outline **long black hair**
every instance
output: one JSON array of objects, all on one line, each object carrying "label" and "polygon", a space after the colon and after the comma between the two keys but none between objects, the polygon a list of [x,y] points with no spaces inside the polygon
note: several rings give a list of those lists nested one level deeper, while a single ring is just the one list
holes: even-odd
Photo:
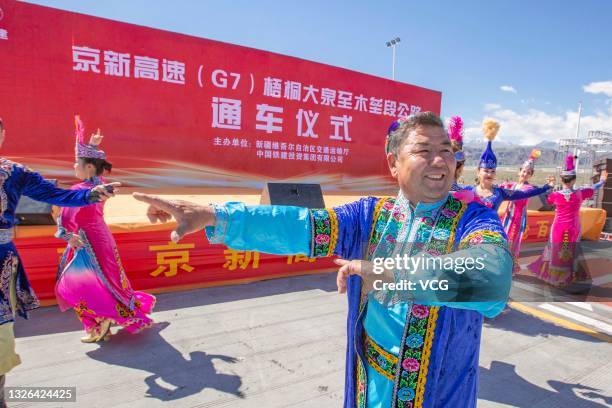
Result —
[{"label": "long black hair", "polygon": [[566,176],[561,176],[561,180],[562,182],[567,184],[575,180],[576,180],[576,175],[570,175]]},{"label": "long black hair", "polygon": [[79,157],[78,160],[84,165],[91,164],[95,167],[96,171],[96,176],[102,175],[105,171],[110,173],[112,168],[112,164],[104,159],[92,158],[87,158]]}]

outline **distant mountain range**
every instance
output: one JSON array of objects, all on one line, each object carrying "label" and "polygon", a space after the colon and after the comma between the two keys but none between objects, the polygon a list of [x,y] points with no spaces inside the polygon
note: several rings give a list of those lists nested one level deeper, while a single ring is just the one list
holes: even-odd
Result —
[{"label": "distant mountain range", "polygon": [[557,143],[556,142],[548,141],[543,141],[534,146],[536,147],[544,149],[544,148],[551,149],[556,149],[557,145]]}]

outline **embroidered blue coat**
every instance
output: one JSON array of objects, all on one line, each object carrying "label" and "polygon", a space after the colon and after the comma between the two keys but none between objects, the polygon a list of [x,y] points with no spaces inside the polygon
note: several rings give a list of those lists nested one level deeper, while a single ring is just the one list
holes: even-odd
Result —
[{"label": "embroidered blue coat", "polygon": [[[433,255],[482,246],[490,242],[495,250],[484,274],[496,275],[506,289],[504,299],[496,302],[460,302],[423,305],[401,302],[390,307],[383,306],[362,290],[362,278],[353,275],[349,280],[348,299],[345,408],[383,406],[403,407],[476,407],[477,393],[478,357],[483,316],[494,316],[503,310],[511,281],[512,259],[506,247],[506,238],[497,214],[481,204],[460,202],[450,196],[443,200],[425,217],[419,218],[419,235],[425,238],[423,248]],[[370,197],[331,209],[309,210],[305,208],[280,206],[247,206],[241,203],[229,203],[215,208],[217,218],[216,225],[206,230],[210,243],[224,243],[231,248],[239,250],[254,250],[276,254],[303,254],[309,256],[339,256],[346,259],[369,259],[373,248],[385,240],[392,243],[393,237],[384,237],[385,226],[396,218],[402,220],[407,216],[416,227],[419,210],[419,205],[408,215],[394,212],[395,200]],[[445,230],[435,225],[448,226]]]},{"label": "embroidered blue coat", "polygon": [[27,311],[38,307],[38,301],[29,283],[16,248],[12,241],[14,234],[13,228],[15,224],[15,211],[21,195],[25,195],[33,199],[60,206],[84,206],[90,203],[90,190],[63,190],[44,180],[40,174],[31,171],[22,165],[0,158],[0,298],[0,324],[13,321],[14,317],[10,299],[10,286],[15,274],[15,297],[12,301],[17,313],[27,319]]}]

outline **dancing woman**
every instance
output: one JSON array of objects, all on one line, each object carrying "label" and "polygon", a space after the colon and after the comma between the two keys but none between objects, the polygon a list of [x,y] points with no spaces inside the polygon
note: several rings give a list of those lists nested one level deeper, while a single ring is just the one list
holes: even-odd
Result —
[{"label": "dancing woman", "polygon": [[[60,308],[64,311],[73,307],[88,334],[80,340],[87,343],[108,339],[111,323],[122,325],[130,333],[135,333],[153,324],[149,316],[155,303],[155,297],[147,293],[134,291],[127,278],[121,262],[115,241],[110,230],[104,220],[104,205],[101,203],[84,208],[63,209],[58,220],[58,232],[56,236],[67,241],[68,246],[61,260],[56,287],[56,294]],[[76,152],[75,174],[84,181],[74,185],[72,189],[90,188],[104,182],[102,174],[111,170],[112,166],[106,159],[106,154],[97,148],[103,137],[99,132],[91,137],[89,145],[84,143],[84,127],[79,117],[75,116]]]},{"label": "dancing woman", "polygon": [[497,159],[492,149],[492,143],[499,129],[499,123],[492,119],[485,119],[483,122],[483,131],[488,142],[479,162],[477,177],[479,183],[475,186],[467,186],[466,188],[474,191],[480,202],[490,208],[497,210],[503,201],[513,201],[526,199],[535,196],[539,195],[549,190],[554,184],[554,179],[548,178],[548,184],[541,187],[536,187],[527,191],[523,191],[511,189],[503,188],[494,184],[496,176]]},{"label": "dancing woman", "polygon": [[551,227],[551,231],[548,243],[543,252],[543,254],[527,267],[542,280],[556,286],[563,286],[576,281],[586,280],[588,278],[578,273],[576,251],[581,234],[581,230],[579,214],[582,203],[593,196],[596,189],[598,189],[604,184],[608,174],[606,171],[602,172],[599,182],[588,188],[574,188],[576,180],[575,159],[574,155],[568,155],[561,175],[562,189],[551,193],[548,197],[548,202],[556,206],[555,216]]},{"label": "dancing woman", "polygon": [[[508,238],[509,247],[515,260],[514,264],[513,273],[517,273],[520,269],[520,265],[516,261],[520,255],[521,239],[526,227],[527,221],[527,209],[528,199],[510,201],[506,210],[501,219]],[[529,192],[537,188],[528,182],[534,174],[535,165],[535,161],[542,153],[537,149],[533,149],[529,157],[518,170],[518,182],[503,183],[499,187],[515,191]]]}]

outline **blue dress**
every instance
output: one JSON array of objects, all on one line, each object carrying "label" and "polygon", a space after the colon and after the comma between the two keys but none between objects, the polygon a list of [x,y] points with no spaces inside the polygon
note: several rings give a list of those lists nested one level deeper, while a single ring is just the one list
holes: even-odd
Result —
[{"label": "blue dress", "polygon": [[[502,188],[494,185],[492,189],[493,194],[484,198],[479,196],[479,200],[488,207],[496,211],[498,210],[503,201],[507,200],[512,201],[525,199],[539,195],[546,192],[552,188],[547,184],[541,187],[537,187],[527,191],[508,189]],[[469,185],[463,188],[473,191],[476,195],[476,186]]]},{"label": "blue dress", "polygon": [[489,261],[481,275],[498,284],[501,295],[494,301],[434,301],[417,303],[401,298],[389,303],[381,302],[375,293],[365,289],[361,277],[351,276],[348,283],[347,349],[344,407],[475,407],[477,398],[478,357],[483,316],[494,316],[503,310],[510,286],[512,259],[506,247],[506,237],[496,213],[482,204],[461,202],[449,196],[437,203],[410,205],[400,193],[399,199],[370,197],[331,209],[315,209],[281,206],[247,206],[241,203],[230,203],[215,207],[217,219],[215,226],[207,228],[206,233],[211,243],[223,243],[234,250],[254,250],[276,254],[303,254],[309,256],[339,256],[346,259],[370,259],[378,254],[390,254],[399,247],[399,241],[433,256],[471,251],[470,255],[478,256],[478,251],[489,251]]},{"label": "blue dress", "polygon": [[1,264],[0,277],[0,325],[15,320],[11,303],[11,286],[14,282],[16,295],[13,301],[16,312],[27,319],[27,311],[38,307],[39,303],[30,285],[13,241],[15,220],[15,211],[20,198],[24,195],[36,200],[60,206],[82,206],[90,204],[90,190],[63,190],[44,180],[41,175],[32,171],[21,165],[0,157],[0,260]]}]

